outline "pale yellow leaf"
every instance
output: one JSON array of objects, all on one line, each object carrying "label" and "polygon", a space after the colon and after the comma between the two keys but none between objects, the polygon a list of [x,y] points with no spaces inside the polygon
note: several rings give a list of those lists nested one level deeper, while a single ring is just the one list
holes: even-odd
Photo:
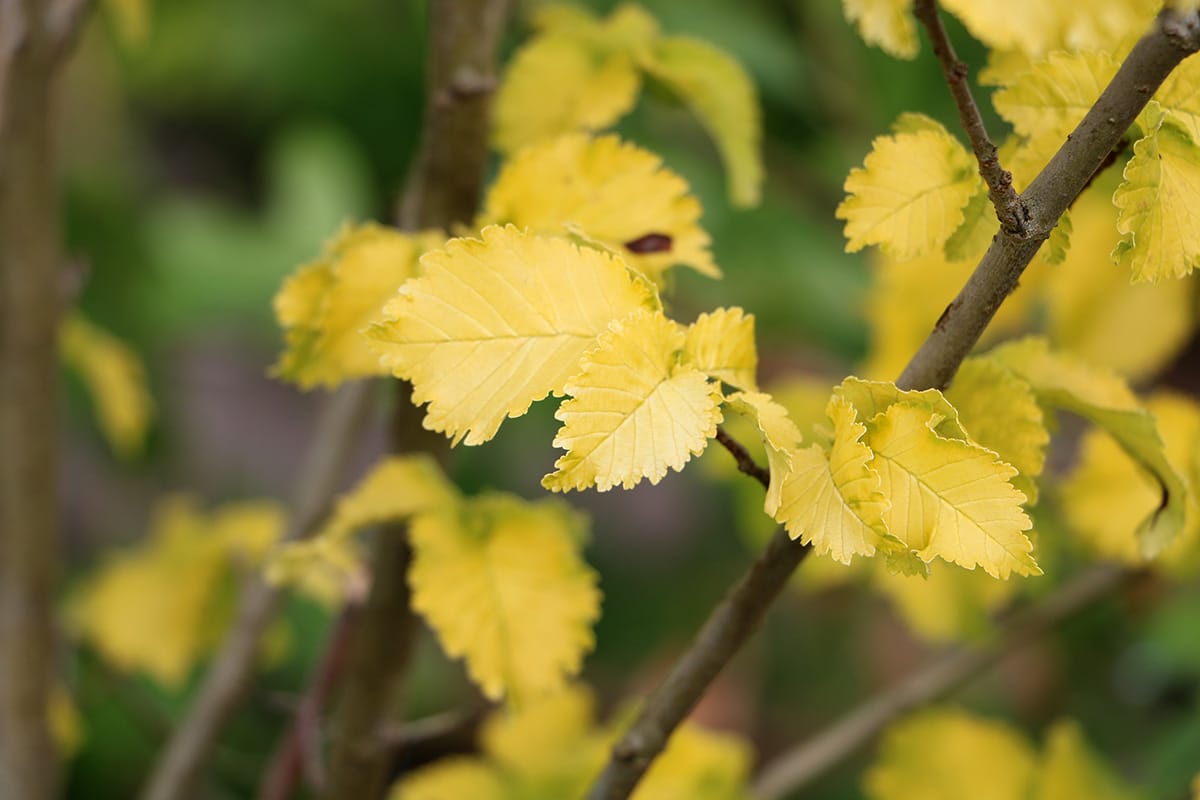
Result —
[{"label": "pale yellow leaf", "polygon": [[1118,231],[1125,236],[1113,251],[1113,258],[1132,270],[1133,280],[1155,282],[1165,278],[1179,278],[1187,275],[1200,265],[1200,177],[1200,147],[1192,140],[1191,135],[1168,114],[1160,112],[1144,138],[1134,144],[1134,154],[1124,168],[1124,180],[1113,196],[1113,202],[1119,210]]},{"label": "pale yellow leaf", "polygon": [[745,314],[741,308],[734,307],[701,314],[687,330],[684,352],[685,360],[709,376],[737,388],[749,391],[756,391],[757,352],[754,339],[754,316]]},{"label": "pale yellow leaf", "polygon": [[1034,575],[1042,573],[1031,553],[1033,545],[1025,533],[1032,525],[1021,507],[1027,498],[1009,483],[1017,470],[1002,461],[994,453],[966,440],[948,439],[935,432],[936,416],[931,417],[928,409],[899,402],[868,422],[866,443],[876,455],[872,465],[880,476],[882,492],[892,503],[883,516],[889,532],[927,562],[936,556],[969,569],[981,565],[991,576],[1006,579],[1012,573]]},{"label": "pale yellow leaf", "polygon": [[1188,58],[1183,60],[1168,76],[1154,96],[1154,100],[1188,131],[1192,141],[1200,141],[1200,58]]},{"label": "pale yellow leaf", "polygon": [[779,503],[772,516],[786,526],[790,536],[814,547],[817,553],[828,553],[833,560],[849,565],[854,555],[872,556],[888,532],[884,522],[889,500],[881,490],[880,478],[873,467],[873,453],[862,441],[865,431],[853,406],[847,401],[835,396],[829,403],[827,413],[834,426],[834,442],[828,453],[819,444],[793,451],[790,456],[791,466],[781,487]]},{"label": "pale yellow leaf", "polygon": [[709,731],[693,724],[683,724],[670,738],[665,749],[649,768],[642,781],[632,795],[630,800],[741,800],[748,797],[746,787],[753,758],[751,747],[745,740],[732,734]]},{"label": "pale yellow leaf", "polygon": [[770,478],[763,509],[773,518],[782,502],[782,489],[784,480],[792,465],[791,454],[800,447],[802,440],[801,433],[788,415],[788,411],[768,394],[757,392],[738,392],[728,397],[725,402],[728,408],[751,419],[754,423],[766,449]]},{"label": "pale yellow leaf", "polygon": [[1102,762],[1088,747],[1079,724],[1073,721],[1064,720],[1055,724],[1048,733],[1044,752],[1033,790],[1028,796],[1032,800],[1136,800],[1140,795],[1122,781],[1113,770]]},{"label": "pale yellow leaf", "polygon": [[555,462],[556,471],[542,479],[542,485],[556,492],[594,487],[603,492],[617,485],[630,488],[645,477],[655,484],[671,469],[680,470],[691,457],[703,451],[721,419],[719,386],[693,367],[679,361],[686,338],[682,327],[658,313],[644,312],[613,323],[596,348],[584,356],[581,370],[565,387],[571,398],[563,403],[554,416],[563,423],[552,444],[568,451]]},{"label": "pale yellow leaf", "polygon": [[333,387],[345,380],[387,374],[362,334],[367,325],[380,319],[383,307],[407,279],[416,275],[417,259],[422,253],[445,242],[445,235],[434,231],[410,234],[372,223],[355,226],[346,225],[327,245],[320,259],[304,266],[287,278],[273,300],[276,316],[285,333],[286,347],[271,372],[306,389],[318,385]]},{"label": "pale yellow leaf", "polygon": [[1031,386],[1042,404],[1058,407],[1088,419],[1105,430],[1154,477],[1161,487],[1160,500],[1155,509],[1138,527],[1137,534],[1142,553],[1148,558],[1156,556],[1182,531],[1186,523],[1187,489],[1183,479],[1169,462],[1153,416],[1141,404],[1125,383],[1113,373],[1052,352],[1044,340],[1031,337],[995,348],[988,356],[1012,371]]},{"label": "pale yellow leaf", "polygon": [[685,265],[713,278],[721,276],[710,254],[710,237],[699,224],[702,209],[683,178],[663,166],[661,157],[613,135],[591,138],[581,133],[556,137],[518,152],[507,161],[487,195],[480,224],[510,223],[537,233],[558,234],[577,227],[588,239],[619,253],[626,261],[661,285],[665,271],[674,264]]},{"label": "pale yellow leaf", "polygon": [[877,137],[862,167],[853,169],[843,185],[848,196],[837,208],[837,218],[845,221],[846,251],[853,252],[875,243],[886,253],[900,260],[911,259],[940,249],[964,220],[963,210],[975,192],[979,180],[973,158],[962,145],[941,126],[931,121],[929,125],[917,130],[903,130],[892,135]]},{"label": "pale yellow leaf", "polygon": [[874,585],[893,603],[910,629],[926,640],[939,643],[976,642],[986,639],[993,631],[991,617],[1011,599],[1019,585],[1016,581],[997,580],[982,570],[963,570],[948,564],[930,564],[927,577],[918,578],[897,574],[884,569],[876,569],[873,574]]},{"label": "pale yellow leaf", "polygon": [[451,756],[422,767],[407,775],[389,791],[388,800],[512,800],[501,777],[493,767],[477,759],[463,756]]},{"label": "pale yellow leaf", "polygon": [[1109,255],[1120,239],[1114,220],[1111,196],[1121,175],[1112,169],[1073,204],[1074,245],[1062,264],[1045,271],[1047,278],[1042,294],[1045,305],[1047,335],[1056,347],[1068,351],[1087,362],[1109,367],[1131,380],[1145,380],[1157,374],[1175,358],[1188,341],[1196,321],[1190,289],[1173,282],[1131,284],[1128,270],[1112,263]]},{"label": "pale yellow leaf", "polygon": [[422,277],[409,281],[385,308],[385,321],[368,329],[384,365],[396,375],[413,382],[413,402],[428,405],[424,426],[472,446],[490,440],[506,417],[521,416],[537,399],[562,392],[568,378],[578,372],[579,360],[611,322],[642,308],[654,307],[658,300],[642,282],[634,281],[624,263],[608,254],[561,240],[542,238],[512,227],[485,227],[479,239],[455,239],[421,258]]},{"label": "pale yellow leaf", "polygon": [[847,20],[855,24],[863,40],[868,44],[878,47],[894,57],[906,59],[914,59],[919,49],[919,42],[916,23],[912,13],[913,0],[843,0],[843,9]]},{"label": "pale yellow leaf", "polygon": [[1019,474],[1012,478],[1012,484],[1026,496],[1030,504],[1037,503],[1038,487],[1035,479],[1041,474],[1050,437],[1041,408],[1030,386],[1002,366],[983,358],[971,358],[962,363],[946,396],[958,412],[960,421],[972,440],[997,453],[1001,459],[1017,469]]},{"label": "pale yellow leaf", "polygon": [[651,75],[677,94],[690,107],[716,143],[727,172],[728,194],[733,205],[743,207],[756,206],[760,201],[763,170],[761,155],[761,113],[754,84],[740,64],[724,51],[705,41],[685,36],[662,37],[644,51],[641,66]]},{"label": "pale yellow leaf", "polygon": [[580,557],[584,521],[561,502],[530,503],[508,495],[489,494],[449,508],[424,512],[411,520],[409,532],[415,556],[408,579],[413,591],[413,607],[427,619],[448,655],[465,659],[469,675],[488,699],[506,698],[517,705],[537,696],[563,688],[568,677],[576,673],[594,642],[591,626],[599,616],[600,593],[596,587],[596,576]]},{"label": "pale yellow leaf", "polygon": [[75,312],[65,316],[59,328],[59,348],[63,361],[78,374],[95,404],[99,427],[114,450],[122,457],[131,457],[141,453],[156,407],[148,389],[144,366],[136,354],[125,344]]},{"label": "pale yellow leaf", "polygon": [[902,402],[911,407],[918,407],[927,411],[929,416],[935,418],[932,426],[935,431],[944,437],[956,439],[967,439],[968,435],[960,422],[958,412],[941,391],[935,389],[921,390],[901,390],[894,383],[885,381],[870,381],[850,376],[835,388],[834,395],[849,402],[856,409],[859,419],[868,423],[897,403]]},{"label": "pale yellow leaf", "polygon": [[972,34],[991,48],[1019,51],[1034,57],[1056,50],[1119,50],[1126,37],[1139,35],[1147,30],[1159,5],[1155,0],[1092,0],[1085,4],[1072,4],[1039,0],[942,0],[940,5],[960,19]]},{"label": "pale yellow leaf", "polygon": [[1027,740],[1006,724],[977,717],[959,710],[937,709],[918,713],[893,724],[885,734],[878,757],[866,774],[865,789],[869,800],[1025,800],[1032,786],[1037,765],[1037,756]]}]

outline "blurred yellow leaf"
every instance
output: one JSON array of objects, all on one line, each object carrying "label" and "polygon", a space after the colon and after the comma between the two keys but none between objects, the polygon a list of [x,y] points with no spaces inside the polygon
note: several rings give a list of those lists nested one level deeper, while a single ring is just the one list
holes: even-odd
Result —
[{"label": "blurred yellow leaf", "polygon": [[59,347],[63,361],[79,375],[94,402],[100,428],[111,446],[121,457],[133,457],[142,451],[155,408],[147,384],[144,366],[136,354],[112,335],[97,327],[76,312],[66,316],[59,328]]},{"label": "blurred yellow leaf", "polygon": [[892,602],[907,625],[922,638],[932,642],[945,643],[984,640],[991,632],[991,616],[1010,600],[1019,586],[1018,582],[998,580],[982,570],[965,570],[942,564],[931,564],[927,576],[922,579],[895,573],[886,569],[873,569],[872,580],[875,587]]},{"label": "blurred yellow leaf", "polygon": [[568,379],[579,371],[580,356],[595,346],[597,337],[615,320],[658,303],[650,288],[633,279],[622,260],[590,248],[581,248],[560,239],[541,238],[509,226],[484,228],[480,239],[452,239],[444,249],[427,253],[421,260],[422,276],[407,283],[385,309],[385,322],[371,326],[369,333],[384,365],[397,376],[413,382],[413,402],[428,405],[424,426],[474,446],[491,439],[505,418],[523,415],[532,403],[551,393],[562,393]]},{"label": "blurred yellow leaf", "polygon": [[863,40],[870,45],[877,46],[895,58],[912,59],[918,54],[919,44],[916,23],[912,13],[913,0],[843,0],[843,9],[847,20],[855,24]]},{"label": "blurred yellow leaf", "polygon": [[390,790],[387,800],[475,800],[510,800],[511,796],[507,791],[501,778],[492,767],[475,758],[459,756],[451,756],[420,768],[409,774]]},{"label": "blurred yellow leaf", "polygon": [[583,356],[581,371],[565,385],[571,398],[564,402],[554,416],[563,423],[552,444],[568,451],[555,462],[556,471],[544,477],[541,485],[556,492],[594,487],[603,492],[619,484],[629,489],[645,477],[655,484],[671,469],[681,469],[691,456],[701,454],[722,418],[720,387],[695,368],[679,361],[686,337],[683,328],[660,313],[645,312],[614,323],[600,338],[597,347]]},{"label": "blurred yellow leaf", "polygon": [[757,354],[754,337],[754,316],[745,314],[741,308],[719,308],[712,312],[701,314],[687,330],[684,351],[685,361],[715,379],[740,389],[754,391],[756,387]]},{"label": "blurred yellow leaf", "polygon": [[979,179],[974,159],[960,143],[939,124],[925,118],[922,124],[915,123],[920,116],[910,114],[901,119],[901,128],[892,135],[876,137],[862,167],[852,169],[843,186],[848,196],[837,208],[837,218],[846,221],[847,252],[854,252],[875,243],[886,253],[900,260],[907,260],[939,250],[965,219],[963,210],[975,192]]},{"label": "blurred yellow leaf", "polygon": [[108,12],[111,16],[120,38],[125,45],[131,47],[145,44],[150,28],[150,0],[103,0]]},{"label": "blurred yellow leaf", "polygon": [[749,776],[753,755],[748,743],[738,736],[705,730],[695,725],[684,725],[672,734],[663,753],[652,764],[632,796],[632,800],[741,800],[750,798],[745,788]]},{"label": "blurred yellow leaf", "polygon": [[1076,800],[1083,797],[1089,800],[1135,800],[1140,796],[1128,786],[1106,765],[1102,763],[1088,747],[1079,724],[1068,719],[1055,724],[1047,735],[1045,750],[1033,790],[1029,796],[1031,800]]},{"label": "blurred yellow leaf", "polygon": [[55,744],[62,755],[68,760],[77,752],[84,738],[84,729],[82,717],[70,693],[64,685],[58,683],[53,686],[49,697],[48,718],[48,726]]},{"label": "blurred yellow leaf", "polygon": [[600,594],[596,587],[596,576],[580,557],[584,522],[564,504],[552,501],[529,503],[507,495],[482,495],[449,508],[428,511],[415,517],[409,525],[414,557],[409,579],[413,592],[413,607],[427,619],[449,656],[465,658],[468,674],[490,700],[505,697],[517,704],[564,687],[567,678],[579,670],[584,655],[594,644],[591,626],[599,616]]},{"label": "blurred yellow leaf", "polygon": [[614,252],[660,285],[668,268],[680,263],[712,278],[721,276],[711,256],[709,235],[698,225],[702,209],[683,178],[663,166],[661,157],[611,135],[593,138],[577,133],[560,136],[521,150],[506,162],[486,197],[480,224],[508,223],[550,236],[576,227],[582,235]]},{"label": "blurred yellow leaf", "polygon": [[302,267],[286,279],[273,301],[277,320],[285,330],[286,348],[271,372],[306,389],[319,385],[333,387],[345,380],[388,374],[362,334],[367,325],[381,318],[382,307],[415,272],[420,254],[445,242],[444,233],[431,231],[410,235],[372,222],[358,226],[345,226],[326,247],[321,258]]}]

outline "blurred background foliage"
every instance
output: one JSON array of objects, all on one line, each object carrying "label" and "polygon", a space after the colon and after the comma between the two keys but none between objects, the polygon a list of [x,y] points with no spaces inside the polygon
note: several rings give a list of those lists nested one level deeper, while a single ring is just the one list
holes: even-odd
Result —
[{"label": "blurred background foliage", "polygon": [[[281,345],[269,302],[285,273],[314,256],[345,219],[388,219],[417,142],[423,99],[424,3],[364,0],[158,0],[140,42],[118,35],[112,15],[94,13],[61,89],[65,217],[83,313],[142,353],[159,412],[145,457],[119,462],[103,445],[79,386],[70,383],[71,432],[65,448],[69,559],[75,581],[105,561],[105,551],[143,538],[158,496],[187,491],[210,503],[256,497],[285,499],[323,393],[302,394],[265,376]],[[868,342],[863,308],[869,273],[865,257],[845,254],[835,212],[845,175],[902,110],[920,110],[954,127],[955,112],[929,50],[910,64],[864,47],[832,0],[645,0],[666,31],[709,39],[746,64],[762,93],[767,181],[762,206],[746,212],[729,208],[716,150],[691,115],[651,91],[617,130],[660,155],[691,183],[703,204],[723,282],[677,270],[672,314],[685,321],[716,305],[740,305],[756,315],[764,381],[805,374],[831,385],[866,357]],[[961,696],[965,703],[1037,732],[1061,714],[1079,718],[1096,748],[1160,798],[1179,791],[1200,761],[1200,586],[1173,592],[1152,581],[1091,610],[1063,628],[1059,637],[1028,647]],[[604,614],[585,673],[610,704],[649,687],[746,563],[751,543],[742,508],[759,503],[758,489],[729,478],[725,454],[713,452],[701,466],[632,492],[570,497],[594,517],[590,560],[603,577]],[[855,586],[791,593],[709,694],[698,715],[712,726],[754,733],[764,757],[807,735],[937,650],[909,632],[887,603]],[[170,690],[143,676],[121,674],[83,647],[74,654],[69,684],[82,718],[82,738],[71,763],[69,796],[97,800],[133,796],[197,676]],[[222,744],[211,796],[249,798],[325,639],[330,613],[309,601],[293,600],[258,690]],[[551,410],[544,408],[506,427],[488,448],[459,448],[452,469],[465,490],[490,487],[538,497],[538,480],[553,464]],[[448,663],[426,635],[415,665],[404,715],[413,718],[474,701],[459,664]],[[864,756],[825,777],[806,797],[858,798]],[[384,447],[382,414],[347,483]],[[951,29],[963,58],[978,67],[985,54],[959,27]],[[1050,502],[1037,510],[1043,543],[1061,529]],[[520,43],[532,3],[523,4],[505,52]],[[1195,375],[1194,353],[1173,374]]]}]

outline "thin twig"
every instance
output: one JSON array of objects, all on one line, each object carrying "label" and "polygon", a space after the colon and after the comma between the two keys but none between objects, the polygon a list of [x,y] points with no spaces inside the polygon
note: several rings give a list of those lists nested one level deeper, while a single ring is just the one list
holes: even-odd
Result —
[{"label": "thin twig", "polygon": [[770,475],[769,470],[756,463],[746,447],[729,434],[723,427],[717,426],[716,440],[732,454],[737,464],[739,471],[754,478],[765,488],[769,486]]},{"label": "thin twig", "polygon": [[924,25],[930,37],[933,51],[937,57],[958,110],[962,127],[969,139],[978,164],[980,174],[988,187],[989,195],[1003,229],[1016,236],[1024,236],[1026,232],[1026,216],[1021,199],[1013,187],[1012,175],[1001,166],[995,144],[991,140],[969,85],[967,65],[958,58],[941,20],[936,0],[916,0],[913,9],[914,16]]},{"label": "thin twig", "polygon": [[[243,589],[235,619],[190,705],[187,714],[169,741],[143,792],[143,800],[186,800],[196,795],[202,786],[204,769],[224,728],[250,686],[262,636],[275,613],[280,597],[279,590],[267,583],[263,577],[254,574]],[[343,476],[348,458],[370,408],[371,384],[356,381],[339,389],[323,410],[302,465],[285,540],[298,540],[310,534],[324,517]]]},{"label": "thin twig", "polygon": [[[1200,47],[1200,13],[1163,12],[1152,30],[1134,48],[1111,83],[1068,140],[1030,186],[1023,199],[1030,212],[1029,225],[1023,237],[1002,230],[957,299],[950,306],[897,382],[903,389],[945,388],[1054,225],[1124,134],[1155,89],[1181,60]],[[614,747],[608,765],[590,791],[589,800],[621,800],[628,797],[676,727],[694,706],[711,681],[761,621],[764,613],[809,549],[791,541],[781,529],[742,579],[712,613],[698,635],[651,697],[631,728]]]},{"label": "thin twig", "polygon": [[1140,573],[1104,565],[1081,574],[1040,602],[1014,615],[1004,624],[996,637],[986,645],[954,649],[937,657],[915,672],[854,709],[835,723],[821,730],[817,736],[782,754],[763,768],[751,794],[759,800],[779,800],[798,791],[827,770],[869,742],[895,719],[912,710],[948,695],[999,663],[1026,643],[1043,635],[1068,618],[1135,579]]}]

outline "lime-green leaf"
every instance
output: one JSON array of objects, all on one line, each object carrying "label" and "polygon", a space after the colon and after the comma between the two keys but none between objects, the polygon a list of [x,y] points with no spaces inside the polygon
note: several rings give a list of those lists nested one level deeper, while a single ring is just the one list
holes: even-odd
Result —
[{"label": "lime-green leaf", "polygon": [[487,196],[480,226],[493,223],[509,223],[542,234],[560,234],[576,228],[590,240],[619,253],[625,260],[661,285],[665,271],[674,264],[686,265],[712,278],[721,276],[711,256],[709,235],[698,225],[702,209],[683,178],[663,166],[661,157],[611,135],[591,138],[583,134],[567,134],[519,151],[504,165]]},{"label": "lime-green leaf", "polygon": [[1122,380],[1106,370],[1091,367],[1052,352],[1044,340],[1031,337],[995,348],[988,356],[1007,368],[1031,386],[1042,404],[1058,407],[1088,419],[1108,432],[1126,452],[1154,476],[1161,489],[1160,502],[1152,514],[1140,524],[1137,533],[1143,555],[1149,559],[1162,551],[1182,530],[1186,521],[1187,490],[1184,481],[1169,462],[1153,416],[1144,408]]},{"label": "lime-green leaf", "polygon": [[937,420],[927,409],[899,402],[868,422],[867,444],[876,455],[872,465],[879,473],[882,493],[890,500],[890,508],[883,514],[890,533],[927,562],[936,556],[969,569],[981,565],[991,576],[1006,579],[1012,573],[1034,575],[1042,573],[1031,554],[1033,545],[1025,533],[1032,524],[1020,507],[1027,498],[1009,483],[1017,470],[998,459],[994,453],[968,441],[944,438],[934,430]]},{"label": "lime-green leaf", "polygon": [[569,381],[565,390],[571,395],[554,416],[564,423],[553,444],[568,451],[555,463],[556,471],[542,479],[545,487],[558,492],[595,486],[601,492],[619,484],[628,489],[645,477],[656,484],[670,468],[678,470],[693,456],[702,453],[721,420],[719,386],[695,368],[679,360],[686,339],[683,328],[658,312],[644,312],[613,324],[595,349],[584,355],[581,372]]},{"label": "lime-green leaf", "polygon": [[484,495],[459,505],[420,514],[409,524],[414,557],[409,579],[413,592],[413,607],[427,619],[449,656],[464,657],[470,677],[488,698],[519,702],[563,688],[568,677],[579,670],[584,655],[594,644],[591,627],[599,615],[600,596],[595,575],[580,557],[583,521],[564,504],[551,501],[529,503],[507,495]]},{"label": "lime-green leaf", "polygon": [[754,315],[746,315],[741,308],[720,308],[712,312],[701,314],[687,330],[684,352],[686,361],[714,379],[743,390],[752,391],[756,389],[757,352],[754,340]]},{"label": "lime-green leaf", "polygon": [[1200,178],[1200,149],[1187,131],[1173,120],[1168,113],[1159,112],[1145,137],[1135,143],[1133,156],[1124,169],[1124,180],[1113,196],[1113,201],[1119,210],[1118,229],[1125,236],[1113,252],[1114,259],[1132,270],[1134,280],[1156,282],[1164,278],[1176,278],[1186,276],[1200,265]]},{"label": "lime-green leaf", "polygon": [[715,141],[728,173],[729,196],[734,206],[756,206],[760,199],[763,174],[760,149],[761,131],[760,110],[753,82],[738,62],[722,50],[704,41],[684,36],[663,37],[645,51],[641,66],[651,75],[666,85],[689,105]]},{"label": "lime-green leaf", "polygon": [[612,321],[658,303],[644,283],[633,280],[623,262],[601,251],[579,247],[560,239],[546,239],[508,227],[485,227],[481,239],[453,239],[443,249],[427,253],[421,260],[422,277],[409,282],[385,308],[385,321],[368,330],[385,365],[398,377],[413,381],[413,402],[429,404],[424,425],[473,446],[491,439],[505,418],[523,415],[534,401],[563,390],[568,378],[578,372],[580,359]]},{"label": "lime-green leaf", "polygon": [[973,159],[963,146],[940,125],[931,121],[916,130],[911,124],[913,115],[906,115],[902,129],[893,135],[876,138],[862,168],[852,169],[843,186],[848,196],[837,208],[837,218],[846,221],[847,251],[853,252],[876,243],[887,253],[901,260],[913,258],[941,248],[964,220],[964,210],[980,182]]}]

